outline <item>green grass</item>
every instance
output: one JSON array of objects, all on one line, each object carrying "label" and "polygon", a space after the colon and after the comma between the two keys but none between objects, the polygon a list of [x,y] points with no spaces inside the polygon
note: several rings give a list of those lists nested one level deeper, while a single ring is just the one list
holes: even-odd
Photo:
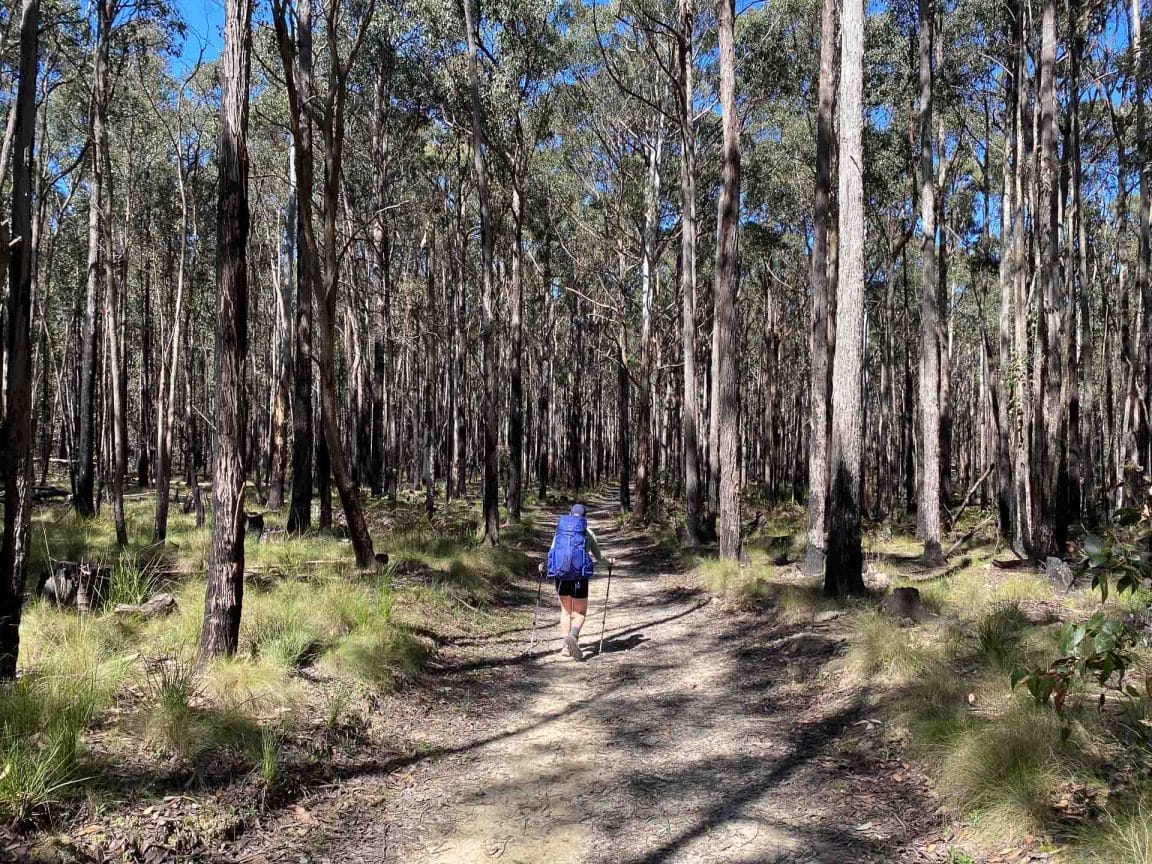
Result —
[{"label": "green grass", "polygon": [[84,779],[80,758],[82,735],[100,712],[108,706],[108,693],[104,682],[75,675],[66,677],[50,674],[28,674],[0,688],[0,817],[8,821],[23,821],[35,813],[58,803],[73,792]]},{"label": "green grass", "polygon": [[991,665],[1002,672],[1010,675],[1013,670],[1020,667],[1023,659],[1020,644],[1021,637],[1028,623],[1016,603],[1005,603],[981,618],[977,624],[977,638],[980,651]]},{"label": "green grass", "polygon": [[[152,544],[153,501],[144,498],[127,502],[128,546],[117,548],[109,511],[89,521],[62,509],[38,511],[33,518],[31,580],[59,560],[88,561],[112,568],[108,605],[139,604],[161,589],[175,594],[178,608],[168,617],[148,619],[102,614],[83,617],[34,600],[26,605],[22,629],[21,678],[0,690],[0,821],[27,819],[93,787],[88,781],[104,769],[86,764],[84,740],[97,722],[111,733],[100,747],[101,759],[115,759],[119,741],[141,741],[163,764],[199,773],[220,758],[248,766],[267,791],[283,778],[286,740],[319,717],[333,733],[349,728],[358,694],[392,689],[419,676],[435,649],[431,638],[413,635],[412,624],[433,629],[446,610],[489,608],[513,578],[531,573],[534,563],[523,553],[479,546],[475,537],[478,504],[440,503],[431,522],[421,510],[422,498],[402,495],[396,508],[371,500],[368,508],[378,549],[391,553],[393,566],[378,574],[357,573],[348,543],[320,531],[298,538],[275,532],[264,544],[250,538],[246,546],[247,580],[237,656],[198,666],[193,663],[202,623],[205,586],[203,575],[210,537],[208,528],[195,528],[194,517],[172,510],[166,544]],[[508,536],[527,538],[534,533],[536,516],[530,511]],[[419,579],[398,581],[396,563],[416,563]],[[281,514],[267,513],[266,522],[273,531],[283,525]]]},{"label": "green grass", "polygon": [[779,620],[794,624],[811,623],[818,613],[837,608],[837,603],[823,594],[821,581],[797,577],[770,563],[768,552],[749,552],[749,562],[745,564],[711,558],[698,558],[693,562],[695,572],[702,585],[711,593],[721,598],[728,606],[742,609],[771,608]]},{"label": "green grass", "polygon": [[419,673],[432,653],[428,644],[400,627],[384,625],[377,628],[355,632],[324,655],[322,663],[335,674],[387,691]]},{"label": "green grass", "polygon": [[1119,861],[1128,864],[1152,864],[1152,784],[1146,782],[1134,789],[1122,803],[1109,804],[1099,824],[1084,831],[1077,838],[1089,861],[1099,864],[1112,864]]},{"label": "green grass", "polygon": [[1043,830],[1051,821],[1051,809],[1065,783],[1092,780],[1088,741],[1078,736],[1064,739],[1064,723],[1051,711],[1036,707],[1019,697],[992,720],[975,719],[965,724],[939,753],[936,786],[947,806],[971,820],[985,840],[1008,840]]},{"label": "green grass", "polygon": [[928,627],[915,628],[902,626],[889,616],[877,609],[872,608],[856,612],[851,621],[852,638],[843,662],[845,672],[854,680],[863,683],[878,680],[882,683],[893,684],[904,683],[933,669],[946,659],[943,643],[935,629]]}]

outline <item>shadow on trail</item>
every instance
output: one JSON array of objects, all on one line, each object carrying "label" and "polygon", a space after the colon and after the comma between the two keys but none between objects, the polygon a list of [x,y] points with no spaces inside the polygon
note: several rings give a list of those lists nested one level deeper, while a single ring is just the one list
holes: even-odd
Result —
[{"label": "shadow on trail", "polygon": [[[425,686],[446,700],[467,690],[470,717],[508,718],[531,708],[541,691],[559,684],[560,707],[526,716],[523,722],[476,728],[469,741],[336,767],[332,782],[372,775],[386,776],[414,765],[469,754],[468,760],[493,758],[475,751],[510,740],[529,751],[540,730],[551,727],[579,733],[571,745],[602,747],[574,802],[594,848],[582,862],[605,864],[653,864],[715,861],[905,862],[910,829],[888,831],[881,840],[852,827],[861,822],[885,823],[898,808],[919,808],[919,820],[931,819],[937,804],[900,798],[914,793],[869,786],[865,795],[848,797],[848,788],[883,777],[883,757],[854,751],[862,721],[875,710],[866,687],[847,694],[830,685],[811,683],[845,650],[832,628],[784,624],[766,614],[737,616],[720,613],[700,586],[677,584],[676,566],[639,532],[613,525],[597,531],[605,550],[626,564],[613,575],[607,634],[600,655],[596,592],[585,631],[590,663],[536,663],[556,653],[555,615],[541,619],[537,651],[514,651],[517,640],[527,649],[531,628],[505,629],[494,641],[470,643],[495,649],[489,655],[452,661],[431,673]],[[485,770],[482,788],[455,793],[458,825],[503,795],[508,801],[545,800],[571,780],[572,763],[560,757],[517,773]],[[388,821],[394,813],[371,812],[373,830],[390,853]],[[793,654],[779,647],[782,640],[805,633],[804,650]],[[604,521],[601,503],[587,501],[597,523]],[[441,775],[459,783],[452,764]],[[368,849],[364,836],[350,850]]]},{"label": "shadow on trail", "polygon": [[[432,675],[444,675],[463,674],[479,670],[520,666],[552,655],[557,652],[555,648],[544,648],[509,657],[497,657],[446,665],[432,670]],[[681,619],[698,611],[706,605],[708,601],[704,601],[665,617],[651,620],[616,630],[608,629],[605,635],[605,645],[622,637],[658,627]],[[552,642],[555,635],[551,627],[545,636],[543,632],[537,644]],[[594,629],[586,630],[585,634],[590,640],[594,637],[598,644],[598,626]]]}]

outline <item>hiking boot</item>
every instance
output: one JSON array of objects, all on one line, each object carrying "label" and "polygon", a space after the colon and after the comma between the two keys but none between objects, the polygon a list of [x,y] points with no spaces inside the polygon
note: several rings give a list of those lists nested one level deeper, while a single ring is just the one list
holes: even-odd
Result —
[{"label": "hiking boot", "polygon": [[565,642],[562,646],[559,651],[560,656],[565,657],[571,656],[567,643]]},{"label": "hiking boot", "polygon": [[578,661],[583,661],[583,654],[576,637],[569,635],[564,638],[565,648],[569,656]]}]

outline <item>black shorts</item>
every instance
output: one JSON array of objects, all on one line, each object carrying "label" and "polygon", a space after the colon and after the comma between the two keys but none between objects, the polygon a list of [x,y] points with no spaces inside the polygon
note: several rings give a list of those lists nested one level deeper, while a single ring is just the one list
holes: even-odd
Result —
[{"label": "black shorts", "polygon": [[589,595],[589,580],[585,579],[565,579],[557,581],[557,594],[560,596],[567,596],[576,599],[587,599]]}]

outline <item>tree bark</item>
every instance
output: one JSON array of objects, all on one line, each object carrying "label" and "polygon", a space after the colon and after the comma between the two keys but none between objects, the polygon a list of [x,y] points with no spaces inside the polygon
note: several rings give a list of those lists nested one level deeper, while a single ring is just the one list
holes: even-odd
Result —
[{"label": "tree bark", "polygon": [[1039,497],[1031,554],[1039,560],[1061,555],[1066,533],[1066,521],[1060,501],[1060,483],[1064,468],[1060,461],[1064,431],[1062,388],[1061,310],[1063,302],[1060,274],[1057,130],[1056,69],[1057,34],[1055,0],[1045,0],[1042,21],[1039,89],[1040,135],[1039,197],[1037,218],[1042,308],[1037,318],[1037,349],[1039,360],[1036,384],[1042,399],[1035,412],[1034,441],[1038,452],[1033,453],[1031,461],[1035,475],[1034,487]]},{"label": "tree bark", "polygon": [[36,113],[39,8],[38,0],[23,0],[21,7],[19,69],[13,139],[11,236],[8,265],[8,292],[5,321],[6,370],[2,462],[4,501],[4,532],[0,544],[0,681],[15,678],[19,649],[19,631],[27,571],[31,506],[30,493],[33,478],[32,369],[31,337],[33,266],[33,183],[35,163],[34,140]]},{"label": "tree bark", "polygon": [[718,0],[717,11],[719,38],[720,87],[723,134],[723,161],[722,184],[718,207],[715,319],[718,367],[717,376],[719,467],[719,552],[722,559],[738,560],[741,550],[741,471],[739,446],[740,424],[739,328],[737,314],[737,297],[740,268],[738,241],[741,170],[740,123],[736,102],[734,30],[735,0]]},{"label": "tree bark", "polygon": [[940,390],[939,289],[936,270],[936,223],[934,136],[932,124],[933,94],[933,51],[935,12],[933,0],[919,0],[920,115],[919,120],[920,150],[919,161],[922,238],[922,284],[920,378],[920,458],[921,464],[918,524],[924,544],[924,559],[931,564],[942,564],[940,509]]},{"label": "tree bark", "polygon": [[284,219],[278,258],[278,276],[276,284],[276,352],[274,389],[269,447],[270,479],[267,505],[270,510],[279,511],[283,508],[288,459],[287,430],[290,394],[293,380],[293,336],[292,289],[293,263],[295,256],[297,210],[296,197],[295,148],[293,144],[289,152],[289,186],[284,206]]},{"label": "tree bark", "polygon": [[1144,400],[1139,446],[1139,462],[1146,474],[1152,466],[1152,427],[1152,304],[1152,215],[1152,142],[1147,125],[1147,109],[1146,102],[1149,73],[1149,61],[1142,44],[1142,0],[1131,0],[1131,44],[1134,64],[1136,123],[1136,146],[1139,186],[1139,226],[1137,263],[1135,275],[1135,287],[1142,304],[1142,325],[1141,330]]},{"label": "tree bark", "polygon": [[102,247],[102,203],[105,192],[105,163],[99,142],[106,141],[105,116],[108,95],[109,27],[107,0],[97,3],[97,35],[93,53],[93,77],[90,118],[88,133],[92,172],[92,177],[89,184],[87,277],[84,321],[79,362],[80,386],[80,410],[77,453],[75,509],[80,516],[93,517],[97,511],[94,491],[96,471],[96,411],[101,337],[100,324],[100,282]]},{"label": "tree bark", "polygon": [[811,577],[823,573],[827,548],[828,445],[831,372],[829,333],[830,284],[828,270],[828,248],[831,213],[830,201],[832,180],[833,122],[836,82],[837,20],[837,0],[822,0],[820,63],[817,115],[816,169],[814,198],[813,243],[810,278],[812,294],[810,414],[808,529],[805,569]]},{"label": "tree bark", "polygon": [[199,650],[201,660],[235,653],[238,643],[243,596],[245,517],[244,506],[245,481],[244,448],[247,417],[244,381],[248,344],[247,248],[249,225],[247,137],[251,41],[251,0],[225,0],[224,49],[221,58],[221,98],[218,160],[215,444],[213,458],[213,522],[204,617]]},{"label": "tree bark", "polygon": [[482,256],[481,337],[482,351],[483,488],[482,493],[485,542],[493,546],[499,543],[498,456],[497,448],[498,424],[496,399],[495,312],[493,261],[493,228],[491,222],[487,169],[485,155],[485,135],[480,92],[478,51],[479,21],[472,0],[463,0],[466,35],[469,58],[469,84],[472,126],[472,150],[479,202]]},{"label": "tree bark", "polygon": [[863,428],[863,372],[865,329],[864,302],[864,249],[865,239],[862,132],[863,118],[864,0],[843,0],[841,30],[839,165],[839,240],[836,315],[836,349],[834,354],[830,443],[830,492],[828,506],[829,541],[824,583],[825,593],[836,596],[864,592],[861,520]]},{"label": "tree bark", "polygon": [[681,412],[682,418],[682,442],[687,536],[691,544],[698,545],[703,539],[701,528],[701,502],[698,427],[696,353],[697,227],[696,194],[696,133],[694,117],[694,0],[679,0],[678,58],[680,71],[679,108],[681,147],[681,263],[683,388]]},{"label": "tree bark", "polygon": [[[660,164],[663,152],[663,116],[654,116],[651,121],[650,137],[644,143],[646,165],[645,212],[642,241],[641,278],[640,371],[636,410],[636,449],[634,514],[641,522],[648,518],[654,497],[653,482],[654,458],[652,418],[654,353],[654,337],[653,323],[657,272],[657,249],[659,237],[659,211],[661,187]],[[578,401],[579,395],[573,394],[573,405]]]},{"label": "tree bark", "polygon": [[[314,430],[313,425],[312,316],[316,249],[307,241],[313,229],[305,220],[310,220],[314,180],[314,161],[311,114],[307,107],[311,103],[313,90],[313,48],[311,0],[304,0],[299,5],[296,26],[295,58],[297,66],[294,77],[298,97],[295,108],[293,134],[296,157],[296,301],[295,308],[292,422],[293,430],[291,496],[286,528],[289,533],[306,533],[312,526],[313,469]],[[291,65],[291,54],[284,56],[290,46],[281,43],[280,50],[283,63]]]},{"label": "tree bark", "polygon": [[512,343],[509,358],[509,408],[508,429],[509,469],[507,494],[509,519],[518,522],[521,516],[524,456],[524,401],[522,373],[523,335],[523,255],[524,207],[522,187],[524,165],[514,164],[512,171],[511,205],[513,225],[513,243],[511,259],[511,296],[510,305]]}]

